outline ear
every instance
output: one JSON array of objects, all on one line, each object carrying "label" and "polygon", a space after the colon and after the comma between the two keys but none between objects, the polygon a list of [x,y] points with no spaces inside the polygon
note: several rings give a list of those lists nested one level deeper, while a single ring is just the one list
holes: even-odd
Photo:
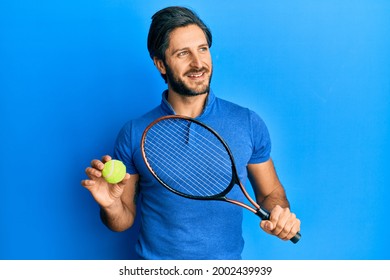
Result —
[{"label": "ear", "polygon": [[159,58],[155,57],[153,59],[155,65],[160,73],[164,75],[166,74],[166,70],[165,65],[162,59],[157,59]]}]

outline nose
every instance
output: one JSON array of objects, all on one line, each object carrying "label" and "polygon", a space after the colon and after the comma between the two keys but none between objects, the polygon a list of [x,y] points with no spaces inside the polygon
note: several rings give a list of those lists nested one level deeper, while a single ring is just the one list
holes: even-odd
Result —
[{"label": "nose", "polygon": [[199,54],[194,53],[191,58],[192,58],[191,61],[191,67],[198,68],[196,69],[202,68],[202,63],[201,58]]}]

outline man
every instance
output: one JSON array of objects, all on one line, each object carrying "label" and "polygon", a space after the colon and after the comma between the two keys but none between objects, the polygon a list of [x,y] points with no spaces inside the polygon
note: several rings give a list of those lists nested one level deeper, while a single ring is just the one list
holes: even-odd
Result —
[{"label": "man", "polygon": [[[169,7],[158,12],[153,16],[148,38],[148,50],[155,65],[169,87],[163,94],[161,105],[141,117],[126,124],[118,135],[113,156],[126,164],[129,173],[119,184],[109,185],[100,175],[106,161],[110,160],[111,156],[105,156],[101,160],[94,160],[86,170],[89,179],[82,181],[82,185],[90,191],[101,208],[101,216],[104,223],[113,231],[123,231],[132,226],[136,215],[136,201],[139,193],[141,204],[141,226],[139,239],[136,249],[141,258],[148,259],[240,259],[244,243],[242,236],[242,208],[230,204],[217,201],[206,201],[190,200],[173,194],[160,185],[148,171],[142,159],[140,148],[140,140],[143,131],[152,121],[164,115],[178,114],[196,118],[212,127],[225,139],[233,153],[237,166],[237,170],[242,183],[249,177],[258,203],[271,212],[270,221],[263,221],[259,224],[263,230],[284,240],[290,240],[300,230],[300,222],[290,210],[284,189],[278,179],[270,155],[270,142],[267,128],[259,116],[252,111],[216,97],[210,88],[213,67],[210,51],[212,40],[211,33],[207,27],[191,10],[180,7]],[[233,188],[229,196],[234,199],[239,199],[243,196],[238,188]]]}]

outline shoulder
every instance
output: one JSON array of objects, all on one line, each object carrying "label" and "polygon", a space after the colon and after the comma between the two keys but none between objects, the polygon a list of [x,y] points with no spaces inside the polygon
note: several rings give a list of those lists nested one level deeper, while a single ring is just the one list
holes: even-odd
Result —
[{"label": "shoulder", "polygon": [[258,113],[248,108],[224,99],[216,98],[216,109],[215,114],[223,116],[231,122],[236,122],[244,124],[254,124],[258,125],[265,126],[265,123]]},{"label": "shoulder", "polygon": [[143,131],[151,122],[162,115],[159,107],[157,107],[152,110],[139,117],[132,119],[126,122],[122,127],[121,131],[124,132],[130,133],[131,132]]},{"label": "shoulder", "polygon": [[247,108],[246,108],[236,103],[234,103],[230,101],[217,97],[215,99],[216,104],[222,108],[224,109],[228,108],[241,111],[245,111],[249,109]]},{"label": "shoulder", "polygon": [[141,140],[143,132],[148,125],[158,116],[159,112],[158,108],[156,108],[137,118],[128,121],[123,125],[118,134],[115,142],[114,151],[114,157],[119,159],[123,161],[126,165],[131,173],[132,174],[139,173],[137,165],[137,155],[139,155],[140,145]]},{"label": "shoulder", "polygon": [[141,141],[142,135],[147,126],[153,121],[161,115],[161,110],[157,107],[143,115],[128,121],[122,126],[117,136],[116,141],[116,146],[121,146],[126,147],[132,149],[136,149]]}]

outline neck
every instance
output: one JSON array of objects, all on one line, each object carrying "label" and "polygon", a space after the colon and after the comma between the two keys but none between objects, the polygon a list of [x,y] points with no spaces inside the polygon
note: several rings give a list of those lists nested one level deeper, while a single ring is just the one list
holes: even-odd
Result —
[{"label": "neck", "polygon": [[195,96],[184,96],[177,93],[169,89],[168,94],[168,102],[170,103],[176,114],[194,118],[200,115],[203,111],[203,110],[209,93]]}]

